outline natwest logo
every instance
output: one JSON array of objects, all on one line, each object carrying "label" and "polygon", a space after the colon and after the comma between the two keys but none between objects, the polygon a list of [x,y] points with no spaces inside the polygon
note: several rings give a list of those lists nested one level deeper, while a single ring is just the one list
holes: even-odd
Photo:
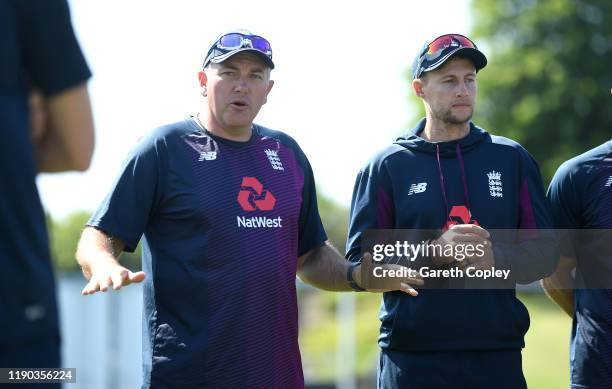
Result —
[{"label": "natwest logo", "polygon": [[[241,187],[241,189],[238,194],[237,200],[242,209],[249,212],[258,210],[261,211],[270,211],[274,209],[276,203],[276,199],[271,192],[265,190],[261,182],[256,177],[243,177]],[[280,216],[273,218],[262,216],[255,216],[249,217],[241,216],[237,216],[237,226],[240,228],[282,228],[282,219]]]},{"label": "natwest logo", "polygon": [[237,216],[237,223],[238,227],[251,228],[282,228],[282,219],[280,216],[275,218],[261,217],[252,217],[248,218],[243,216]]},{"label": "natwest logo", "polygon": [[473,219],[470,210],[465,206],[453,206],[449,214],[449,220],[447,220],[443,228],[444,231],[448,230],[452,226],[460,224],[473,224],[479,226],[479,224],[476,219]]},{"label": "natwest logo", "polygon": [[273,210],[277,199],[269,191],[264,189],[263,186],[257,178],[253,177],[243,177],[240,191],[238,195],[237,200],[242,209],[246,211],[256,211],[254,210],[268,211]]}]

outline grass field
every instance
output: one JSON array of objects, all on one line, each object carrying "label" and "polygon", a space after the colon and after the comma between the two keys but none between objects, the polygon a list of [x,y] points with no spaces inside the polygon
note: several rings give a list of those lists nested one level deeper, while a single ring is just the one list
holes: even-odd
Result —
[{"label": "grass field", "polygon": [[531,325],[525,339],[526,346],[523,352],[523,367],[529,388],[541,389],[566,389],[569,385],[569,368],[568,364],[569,340],[571,325],[571,319],[554,304],[542,294],[523,294],[519,297],[528,308],[531,318]]},{"label": "grass field", "polygon": [[[529,388],[542,389],[563,389],[568,387],[568,360],[569,338],[571,319],[542,294],[521,294],[519,297],[528,308],[531,318],[531,326],[526,338],[526,347],[523,351],[523,367]],[[312,382],[333,382],[336,369],[335,349],[337,342],[337,332],[335,309],[336,297],[334,293],[316,292],[300,298],[300,344],[306,380]],[[356,295],[356,304],[357,374],[361,377],[375,374],[377,364],[378,350],[376,342],[379,327],[378,312],[380,296],[373,294],[362,293]]]}]

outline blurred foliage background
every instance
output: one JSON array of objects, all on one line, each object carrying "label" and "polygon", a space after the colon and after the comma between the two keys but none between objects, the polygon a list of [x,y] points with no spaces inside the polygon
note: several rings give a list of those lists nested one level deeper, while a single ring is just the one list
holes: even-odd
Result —
[{"label": "blurred foliage background", "polygon": [[[610,139],[612,129],[612,0],[472,0],[474,31],[469,35],[488,58],[488,64],[478,75],[478,101],[473,121],[493,134],[508,137],[522,144],[538,160],[546,185],[562,162]],[[417,114],[414,121],[424,115],[421,101],[413,97],[411,104]],[[410,70],[406,70],[408,82],[412,80]],[[410,129],[415,123],[409,123]]]},{"label": "blurred foliage background", "polygon": [[[472,0],[474,31],[470,35],[489,58],[489,64],[478,76],[479,95],[474,122],[494,134],[508,137],[519,142],[539,161],[546,184],[562,162],[610,139],[612,132],[612,0]],[[520,294],[530,311],[533,323],[527,336],[524,354],[524,367],[529,386],[537,388],[564,388],[568,386],[568,349],[570,319],[541,294]],[[300,292],[300,340],[306,373],[322,381],[334,380],[334,352],[338,330],[335,316],[336,294],[305,289]],[[378,307],[381,297],[373,294],[359,294],[356,301],[357,361],[358,375],[371,377],[377,366]],[[78,212],[62,220],[48,220],[53,258],[58,271],[78,271],[74,253],[82,229],[89,216],[89,212]],[[345,243],[348,219],[348,204],[337,204],[319,194],[319,209],[330,240],[342,253]],[[122,262],[132,269],[140,269],[140,248],[134,253],[123,253]],[[413,122],[406,124],[410,129],[423,114],[422,103],[415,97],[409,103],[415,114]],[[411,72],[407,63],[407,81],[406,88],[410,88]]]}]

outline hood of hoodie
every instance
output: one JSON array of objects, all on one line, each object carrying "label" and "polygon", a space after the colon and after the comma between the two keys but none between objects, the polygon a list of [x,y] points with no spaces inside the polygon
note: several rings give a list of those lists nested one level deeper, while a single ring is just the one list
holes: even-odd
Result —
[{"label": "hood of hoodie", "polygon": [[462,153],[466,153],[477,146],[481,142],[490,136],[486,131],[470,122],[470,130],[467,136],[457,140],[441,142],[431,142],[425,139],[420,136],[426,125],[426,119],[424,118],[406,135],[398,138],[394,143],[402,146],[408,149],[427,153],[436,154],[436,148],[439,147],[439,155],[443,158],[457,158],[456,147],[458,142]]},{"label": "hood of hoodie", "polygon": [[418,151],[431,154],[435,156],[439,177],[441,190],[447,217],[447,224],[444,229],[449,228],[452,223],[450,212],[450,206],[447,194],[446,181],[440,158],[456,159],[460,169],[464,195],[464,199],[468,212],[471,212],[471,204],[463,155],[476,147],[490,135],[487,132],[470,122],[470,132],[464,137],[457,140],[442,142],[429,142],[420,136],[426,125],[426,120],[424,117],[411,132],[407,136],[398,138],[395,143],[413,151]]}]

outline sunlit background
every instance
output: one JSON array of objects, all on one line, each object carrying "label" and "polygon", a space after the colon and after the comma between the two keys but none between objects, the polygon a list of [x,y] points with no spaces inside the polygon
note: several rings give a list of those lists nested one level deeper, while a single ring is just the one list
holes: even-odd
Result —
[{"label": "sunlit background", "polygon": [[208,46],[221,32],[238,27],[245,27],[271,41],[276,68],[272,75],[275,85],[256,122],[288,133],[296,139],[309,157],[322,192],[340,204],[348,205],[357,171],[375,151],[389,144],[408,124],[412,112],[408,103],[407,71],[418,50],[428,38],[448,32],[467,33],[471,27],[467,1],[424,2],[416,8],[411,2],[379,1],[256,2],[239,0],[230,2],[193,0],[166,1],[70,0],[75,29],[93,74],[90,86],[96,125],[96,148],[91,168],[84,174],[43,175],[39,181],[44,203],[52,216],[60,218],[78,209],[93,210],[103,198],[128,151],[143,133],[157,126],[176,121],[197,110],[201,104],[197,76]]},{"label": "sunlit background", "polygon": [[[201,103],[196,76],[208,45],[221,32],[241,26],[270,40],[277,68],[273,71],[274,89],[255,122],[287,132],[299,142],[313,166],[320,198],[320,210],[332,242],[343,250],[351,193],[356,173],[374,153],[406,131],[420,115],[420,105],[409,89],[410,64],[425,40],[451,31],[472,37],[489,58],[489,65],[479,75],[479,97],[475,121],[494,133],[508,136],[523,143],[542,165],[545,185],[560,162],[610,138],[612,123],[609,92],[612,85],[612,4],[607,0],[529,0],[389,1],[206,1],[71,0],[72,19],[79,40],[94,75],[89,84],[96,124],[96,148],[91,168],[85,173],[41,175],[37,182],[48,214],[53,253],[58,275],[64,346],[64,367],[77,367],[78,388],[132,388],[140,386],[141,291],[137,285],[113,294],[83,298],[79,293],[83,283],[72,255],[83,223],[104,197],[129,149],[148,130],[196,112]],[[336,294],[319,292],[298,282],[300,309],[300,341],[307,384],[312,387],[335,388],[373,387],[377,364],[378,308],[380,297],[373,294]],[[564,388],[568,386],[569,319],[542,295],[536,285],[520,293],[533,318],[522,359],[530,388]],[[131,267],[139,267],[137,254],[122,258]]]}]

